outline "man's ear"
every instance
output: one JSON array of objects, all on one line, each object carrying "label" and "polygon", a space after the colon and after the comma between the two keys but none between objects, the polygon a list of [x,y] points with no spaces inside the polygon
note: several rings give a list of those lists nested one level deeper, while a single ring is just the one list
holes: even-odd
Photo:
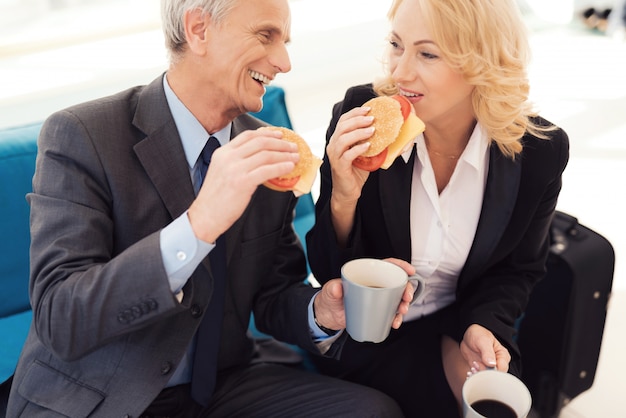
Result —
[{"label": "man's ear", "polygon": [[203,54],[206,49],[205,45],[208,38],[209,33],[208,29],[210,21],[210,15],[203,13],[201,8],[196,8],[196,9],[188,11],[185,14],[183,22],[185,31],[186,40],[190,50],[197,54]]}]

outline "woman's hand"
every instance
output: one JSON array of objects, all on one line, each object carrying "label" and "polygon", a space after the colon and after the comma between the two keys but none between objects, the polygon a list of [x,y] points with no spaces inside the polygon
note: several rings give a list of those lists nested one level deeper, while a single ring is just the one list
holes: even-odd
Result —
[{"label": "woman's hand", "polygon": [[[410,305],[412,301],[415,290],[411,282],[408,282],[406,287],[395,317],[392,323],[392,328],[397,329],[401,326],[404,317],[408,312]],[[415,274],[415,269],[410,263],[400,259],[392,258],[388,258],[383,260],[395,264],[404,269],[408,276],[411,276]]]},{"label": "woman's hand", "polygon": [[493,333],[484,327],[477,324],[472,324],[466,331],[460,346],[461,352],[466,361],[469,366],[470,374],[488,368],[495,368],[501,371],[508,371],[511,356],[507,349],[497,340]]},{"label": "woman's hand", "polygon": [[358,107],[347,112],[340,117],[333,134],[326,148],[326,154],[330,162],[333,184],[332,199],[338,202],[352,203],[355,205],[360,196],[362,188],[370,173],[352,166],[352,161],[368,149],[370,145],[367,139],[371,137],[374,131],[372,116],[366,116],[369,111],[369,107]]},{"label": "woman's hand", "polygon": [[339,246],[345,246],[350,232],[353,226],[357,203],[361,195],[362,188],[370,173],[355,167],[351,164],[355,159],[368,149],[370,145],[367,139],[371,137],[374,131],[372,125],[373,117],[365,115],[369,112],[369,107],[359,107],[348,111],[340,117],[334,132],[326,148],[326,155],[330,164],[333,187],[330,201],[331,217]]}]

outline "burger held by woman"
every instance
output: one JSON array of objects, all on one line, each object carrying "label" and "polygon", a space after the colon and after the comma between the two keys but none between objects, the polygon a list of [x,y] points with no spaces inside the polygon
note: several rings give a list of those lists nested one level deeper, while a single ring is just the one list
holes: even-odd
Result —
[{"label": "burger held by woman", "polygon": [[[386,57],[386,76],[371,84],[351,87],[334,107],[321,174],[321,191],[316,206],[316,224],[306,237],[309,259],[314,276],[322,283],[339,276],[342,263],[358,257],[397,258],[410,262],[424,283],[424,292],[411,306],[403,324],[382,343],[359,343],[348,338],[340,360],[315,359],[318,369],[325,373],[380,389],[396,399],[407,416],[432,417],[459,417],[462,385],[470,373],[493,367],[519,376],[522,358],[514,340],[516,319],[523,313],[533,287],[544,275],[549,246],[548,235],[569,154],[567,133],[538,115],[530,102],[527,69],[530,54],[525,25],[514,0],[394,0],[389,13],[391,24]],[[364,102],[378,95],[406,97],[426,127],[388,168],[371,171],[358,168],[352,163],[368,151],[375,124]]]}]

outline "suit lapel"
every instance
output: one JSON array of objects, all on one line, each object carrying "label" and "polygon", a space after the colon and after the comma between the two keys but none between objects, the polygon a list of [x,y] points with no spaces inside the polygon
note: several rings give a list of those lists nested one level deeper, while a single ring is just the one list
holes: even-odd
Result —
[{"label": "suit lapel", "polygon": [[[172,218],[176,218],[189,208],[195,197],[186,159],[180,138],[166,100],[161,76],[144,89],[139,99],[133,124],[148,135],[134,147],[137,156],[153,183]],[[249,213],[258,192],[253,195],[250,203],[242,215],[226,233],[227,251],[227,264],[230,260],[236,249],[244,222]],[[231,139],[247,129],[257,129],[258,121],[244,114],[232,122]],[[202,264],[209,266],[208,259],[205,259]]]},{"label": "suit lapel", "polygon": [[176,218],[188,209],[194,198],[194,193],[182,144],[166,100],[161,77],[145,88],[139,99],[133,124],[148,135],[134,147],[137,156],[161,197],[172,218]]},{"label": "suit lapel", "polygon": [[[163,87],[163,78],[159,77],[144,89],[139,99],[133,123],[136,127],[146,133],[146,137],[134,147],[136,155],[153,183],[172,219],[177,218],[188,209],[195,198],[194,192],[182,143],[166,99]],[[208,256],[201,263],[207,270],[211,271]],[[190,280],[187,285],[192,285]]]},{"label": "suit lapel", "polygon": [[380,199],[381,199],[383,215],[390,242],[392,246],[394,254],[399,254],[402,259],[410,260],[411,252],[410,225],[402,221],[410,218],[410,200],[413,166],[415,162],[416,150],[414,146],[409,160],[406,164],[400,157],[388,170],[378,170]]},{"label": "suit lapel", "polygon": [[482,208],[475,237],[467,261],[458,281],[473,277],[483,268],[500,240],[511,217],[516,201],[521,178],[521,159],[519,155],[514,162],[502,154],[496,146],[491,146],[490,153],[489,171]]}]

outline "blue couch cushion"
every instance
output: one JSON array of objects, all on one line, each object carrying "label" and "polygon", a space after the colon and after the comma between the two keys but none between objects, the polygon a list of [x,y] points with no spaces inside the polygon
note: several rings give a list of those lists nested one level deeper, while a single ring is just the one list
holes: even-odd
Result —
[{"label": "blue couch cushion", "polygon": [[0,382],[3,382],[11,376],[14,371],[29,330],[32,318],[32,311],[28,310],[8,317],[0,318],[0,333],[2,340],[2,344],[0,344]]},{"label": "blue couch cushion", "polygon": [[37,124],[2,130],[0,132],[0,215],[0,230],[3,236],[0,240],[0,252],[2,259],[0,266],[0,318],[30,309],[28,294],[30,237],[29,230],[29,207],[25,198],[26,194],[32,190],[32,178],[34,173],[37,148],[36,140],[42,124]]}]

